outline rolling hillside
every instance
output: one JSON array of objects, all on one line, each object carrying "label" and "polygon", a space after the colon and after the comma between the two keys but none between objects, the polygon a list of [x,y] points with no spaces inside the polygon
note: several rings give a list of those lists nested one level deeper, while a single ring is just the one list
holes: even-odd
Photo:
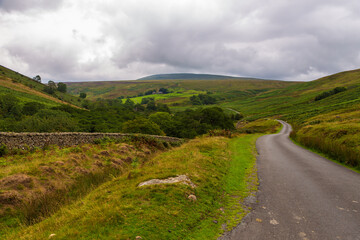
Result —
[{"label": "rolling hillside", "polygon": [[340,162],[360,169],[360,70],[353,70],[339,73],[321,78],[317,80],[290,86],[270,92],[263,93],[253,97],[241,97],[223,102],[220,106],[234,109],[241,112],[245,115],[247,120],[270,117],[280,118],[288,121],[293,125],[294,129],[292,135],[293,139],[306,146],[326,154],[330,157],[336,159]]},{"label": "rolling hillside", "polygon": [[[250,98],[241,97],[224,102],[221,106],[233,108],[246,114],[249,119],[253,119],[277,115],[283,117],[288,120],[299,124],[303,123],[308,119],[317,115],[330,112],[335,110],[348,109],[360,103],[360,70],[353,70],[339,73],[309,82],[300,83],[269,92],[262,93]],[[345,87],[347,90],[327,97],[318,101],[314,101],[317,96],[324,92],[332,90],[337,87]]]},{"label": "rolling hillside", "polygon": [[192,91],[204,92],[208,91],[220,94],[237,91],[266,91],[272,89],[277,89],[296,84],[292,82],[265,80],[241,79],[232,78],[234,79],[201,80],[145,80],[123,81],[93,82],[68,82],[67,84],[70,93],[77,95],[81,92],[85,92],[88,96],[89,99],[94,99],[101,98],[110,99],[122,97],[133,97],[138,96],[149,90],[164,88],[169,89],[174,95],[170,98],[175,98],[173,102],[180,102],[188,99],[190,95],[195,93]]},{"label": "rolling hillside", "polygon": [[30,78],[12,70],[7,68],[0,65],[0,95],[10,94],[20,99],[22,103],[31,102],[38,102],[44,104],[48,106],[57,106],[63,104],[69,104],[75,107],[80,106],[80,102],[79,102],[77,97],[64,93],[57,91],[53,95],[48,94],[43,91],[45,85]]}]

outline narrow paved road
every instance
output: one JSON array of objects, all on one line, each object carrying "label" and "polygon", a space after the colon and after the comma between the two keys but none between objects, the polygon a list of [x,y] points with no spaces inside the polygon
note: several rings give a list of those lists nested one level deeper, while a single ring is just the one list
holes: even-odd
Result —
[{"label": "narrow paved road", "polygon": [[253,239],[264,240],[276,239],[292,240],[290,239],[309,240],[317,239],[322,240],[334,239],[349,240],[360,240],[360,174],[354,172],[293,144],[288,137],[292,127],[283,121],[284,126],[280,134],[263,136],[257,140],[257,147],[259,152],[258,163],[259,184],[258,201],[255,205],[253,210],[236,229],[235,229],[222,239],[238,239],[249,240]]}]

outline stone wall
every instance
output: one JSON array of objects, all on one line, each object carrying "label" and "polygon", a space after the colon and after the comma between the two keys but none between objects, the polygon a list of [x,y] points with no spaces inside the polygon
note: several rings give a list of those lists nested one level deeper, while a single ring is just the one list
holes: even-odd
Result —
[{"label": "stone wall", "polygon": [[61,147],[65,147],[88,143],[93,143],[97,139],[101,139],[105,137],[116,139],[121,139],[125,137],[132,137],[136,136],[151,137],[168,142],[178,143],[184,140],[172,137],[160,136],[149,135],[135,134],[113,133],[72,133],[74,132],[66,133],[65,132],[59,133],[16,133],[0,132],[0,145],[6,145],[8,149],[19,149],[39,147],[40,148],[51,145],[57,145]]}]

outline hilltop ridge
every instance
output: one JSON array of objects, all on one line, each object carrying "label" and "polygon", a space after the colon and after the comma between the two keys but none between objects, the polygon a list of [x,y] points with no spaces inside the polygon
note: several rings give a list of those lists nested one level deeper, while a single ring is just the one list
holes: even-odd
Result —
[{"label": "hilltop ridge", "polygon": [[171,73],[167,74],[158,74],[147,76],[137,79],[138,80],[212,80],[229,79],[233,79],[252,80],[266,80],[268,79],[263,79],[248,77],[244,77],[232,76],[222,75],[206,74],[186,73]]}]

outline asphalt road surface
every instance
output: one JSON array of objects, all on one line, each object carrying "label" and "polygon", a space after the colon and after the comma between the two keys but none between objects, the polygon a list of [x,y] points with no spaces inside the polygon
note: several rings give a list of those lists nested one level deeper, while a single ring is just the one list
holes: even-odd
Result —
[{"label": "asphalt road surface", "polygon": [[350,240],[360,240],[360,174],[354,172],[293,144],[288,137],[292,127],[283,121],[284,127],[279,134],[264,136],[258,139],[257,146],[259,153],[258,161],[259,189],[256,202],[253,206],[253,211],[246,217],[240,225],[221,239],[236,239],[249,240],[254,239],[263,240],[280,239],[289,240],[293,239],[306,240],[318,239],[323,240],[333,239]]}]

